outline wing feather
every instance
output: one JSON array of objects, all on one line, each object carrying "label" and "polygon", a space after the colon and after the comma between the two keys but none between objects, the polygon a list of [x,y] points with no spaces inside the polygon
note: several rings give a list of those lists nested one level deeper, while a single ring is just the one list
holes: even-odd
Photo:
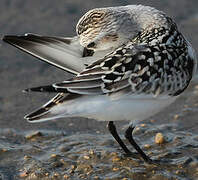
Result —
[{"label": "wing feather", "polygon": [[69,88],[91,88],[100,87],[101,85],[101,83],[103,83],[102,79],[97,80],[93,79],[94,80],[86,81],[78,81],[80,80],[76,81],[64,81],[61,83],[57,83],[52,86],[57,89],[62,88],[66,88],[64,89]]},{"label": "wing feather", "polygon": [[80,45],[77,37],[70,38],[54,37],[42,36],[31,34],[27,34],[23,36],[4,36],[3,41],[4,41],[30,54],[40,59],[41,60],[46,62],[59,68],[74,74],[78,74],[80,72],[86,67],[83,61],[83,47]]},{"label": "wing feather", "polygon": [[[101,59],[93,63],[87,67],[73,79],[48,86],[40,87],[32,89],[38,91],[43,90],[48,91],[63,92],[65,93],[59,93],[56,97],[36,111],[24,117],[30,121],[37,122],[51,119],[61,117],[56,110],[57,110],[54,106],[63,102],[68,103],[68,97],[73,100],[77,97],[87,95],[109,95],[113,99],[118,99],[124,95],[133,94],[150,94],[154,96],[162,95],[170,95],[174,96],[177,91],[188,86],[188,79],[180,82],[181,84],[177,86],[175,84],[176,79],[185,75],[191,78],[188,72],[188,65],[184,66],[184,69],[179,69],[177,64],[186,61],[191,64],[190,58],[182,56],[184,59],[178,57],[176,62],[175,59],[169,59],[169,64],[166,64],[168,55],[166,54],[174,47],[162,46],[167,51],[162,51],[160,45],[156,45],[155,48],[150,46],[146,45],[140,47],[131,45],[132,46],[124,46]],[[160,55],[162,59],[159,62],[159,57],[155,57],[156,54],[159,55],[159,53],[165,53]],[[186,54],[185,50],[183,54]]]},{"label": "wing feather", "polygon": [[[192,64],[192,60],[188,57],[187,53],[187,49],[184,49],[183,53],[175,53],[173,58],[169,56],[174,48],[176,52],[180,52],[179,47],[162,44],[147,45],[143,44],[135,45],[131,42],[127,45],[124,45],[113,52],[107,55],[103,58],[91,64],[87,67],[72,80],[68,82],[59,84],[54,86],[58,89],[66,88],[70,92],[80,94],[94,95],[98,93],[98,95],[103,94],[112,94],[125,89],[131,88],[131,93],[136,94],[153,94],[153,96],[164,95],[175,95],[175,93],[187,87],[191,78],[189,71],[188,64]],[[180,81],[178,86],[175,80],[183,76],[188,76],[184,81]],[[186,60],[186,65],[182,68],[178,68],[178,64],[183,64]],[[167,60],[168,56],[170,58]],[[74,81],[78,80],[78,82]]]},{"label": "wing feather", "polygon": [[52,114],[51,109],[58,104],[64,103],[66,101],[70,101],[68,100],[74,99],[79,97],[79,95],[70,93],[58,93],[57,95],[41,107],[38,109],[29,114],[24,117],[26,119],[30,122],[40,122],[52,119],[57,115],[53,113]]}]

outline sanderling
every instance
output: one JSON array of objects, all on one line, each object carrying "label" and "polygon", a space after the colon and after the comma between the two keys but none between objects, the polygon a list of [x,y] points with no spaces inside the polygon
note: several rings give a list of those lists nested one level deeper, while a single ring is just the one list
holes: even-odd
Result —
[{"label": "sanderling", "polygon": [[[56,96],[37,110],[25,116],[29,122],[40,122],[53,119],[67,117],[81,117],[92,118],[101,121],[108,121],[108,129],[127,155],[131,153],[119,136],[113,121],[120,120],[128,120],[132,122],[139,120],[143,120],[158,112],[173,102],[188,86],[196,70],[197,64],[194,51],[190,44],[178,29],[174,21],[164,13],[149,6],[137,5],[130,5],[117,7],[99,8],[88,11],[78,22],[76,28],[77,36],[70,38],[41,36],[33,34],[26,34],[23,36],[5,36],[2,40],[40,59],[69,72],[73,73],[76,77],[62,82],[49,85],[26,89],[25,91],[32,91],[58,93]],[[150,162],[151,160],[141,149],[136,143],[132,136],[132,132],[135,127],[131,124],[127,130],[125,136],[145,161]]]}]

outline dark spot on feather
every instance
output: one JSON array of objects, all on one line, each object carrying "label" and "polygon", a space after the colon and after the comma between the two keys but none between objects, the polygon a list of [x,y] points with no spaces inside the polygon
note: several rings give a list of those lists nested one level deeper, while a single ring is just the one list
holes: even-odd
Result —
[{"label": "dark spot on feather", "polygon": [[123,73],[122,68],[122,66],[119,66],[114,69],[114,70],[119,73]]},{"label": "dark spot on feather", "polygon": [[164,61],[163,60],[155,62],[156,65],[157,63],[158,69],[165,67],[164,66]]},{"label": "dark spot on feather", "polygon": [[162,39],[162,43],[166,43],[170,36],[166,35],[168,36],[166,36]]},{"label": "dark spot on feather", "polygon": [[141,76],[143,82],[144,81],[149,81],[149,77],[150,78],[147,74],[146,72]]},{"label": "dark spot on feather", "polygon": [[125,64],[125,71],[129,71],[134,69],[136,64],[136,61],[132,61],[130,62]]},{"label": "dark spot on feather", "polygon": [[161,59],[164,60],[168,59],[167,53],[160,53],[159,56],[161,56]]},{"label": "dark spot on feather", "polygon": [[114,81],[118,76],[119,78],[119,75],[116,75],[112,73],[111,74],[107,74],[104,79],[110,80]]},{"label": "dark spot on feather", "polygon": [[158,72],[155,68],[151,67],[150,66],[149,72],[150,70],[151,75],[158,73]]},{"label": "dark spot on feather", "polygon": [[85,48],[84,48],[83,52],[83,56],[81,57],[93,56],[94,52],[95,51]]},{"label": "dark spot on feather", "polygon": [[92,48],[96,46],[96,43],[94,42],[92,42],[88,44],[87,47],[88,48]]},{"label": "dark spot on feather", "polygon": [[123,51],[122,50],[118,50],[117,52],[116,50],[116,54],[123,55]]},{"label": "dark spot on feather", "polygon": [[105,61],[103,66],[106,67],[110,68],[109,69],[113,67],[111,66],[114,66],[117,62],[118,58],[114,56],[110,59],[111,60]]}]

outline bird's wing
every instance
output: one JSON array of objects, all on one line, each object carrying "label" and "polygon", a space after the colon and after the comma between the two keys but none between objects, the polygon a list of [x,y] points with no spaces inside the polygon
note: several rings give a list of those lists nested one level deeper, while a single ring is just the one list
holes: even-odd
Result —
[{"label": "bird's wing", "polygon": [[[132,94],[148,94],[153,97],[158,95],[173,96],[180,94],[188,85],[192,76],[190,69],[193,63],[192,59],[187,54],[187,49],[175,46],[165,45],[157,45],[153,46],[145,45],[134,45],[129,43],[129,44],[121,47],[117,49],[103,58],[93,63],[86,68],[73,79],[47,86],[43,86],[35,88],[31,88],[26,91],[52,92],[59,92],[58,97],[63,93],[64,98],[61,98],[61,102],[67,102],[67,98],[77,101],[78,97],[86,95],[92,96],[99,95],[108,95],[112,97],[120,98],[129,93]],[[37,122],[52,119],[58,116],[53,109],[55,106],[60,104],[60,102],[56,97],[38,110],[25,117],[32,122]],[[175,54],[172,54],[174,48]]]},{"label": "bird's wing", "polygon": [[[52,109],[58,105],[66,101],[77,98],[84,95],[100,95],[105,94],[108,92],[112,92],[117,90],[126,88],[130,86],[128,78],[129,74],[126,68],[126,73],[125,77],[123,76],[124,72],[118,73],[120,71],[117,69],[121,64],[125,57],[125,52],[121,48],[114,52],[115,53],[110,54],[103,58],[90,65],[86,68],[78,75],[74,78],[63,82],[50,85],[31,88],[24,90],[27,92],[31,91],[44,92],[50,92],[59,93],[55,97],[38,109],[27,115],[24,117],[30,122],[40,122],[52,119],[59,117]],[[126,62],[125,64],[131,68],[135,65],[136,61],[135,59],[134,62]],[[118,70],[117,74],[111,74],[116,71]],[[124,78],[114,78],[119,76]]]},{"label": "bird's wing", "polygon": [[82,71],[85,67],[86,61],[93,61],[86,58],[83,58],[83,56],[87,56],[92,55],[91,51],[86,49],[81,46],[77,37],[69,38],[59,37],[55,37],[43,36],[32,34],[27,34],[23,36],[13,36],[15,35],[8,36],[4,36],[2,40],[30,54],[46,62],[64,70],[74,74],[77,74]]},{"label": "bird's wing", "polygon": [[[172,95],[176,94],[186,88],[192,76],[190,69],[192,65],[192,59],[188,55],[187,48],[183,47],[183,49],[180,47],[169,45],[164,45],[158,44],[153,46],[144,44],[136,45],[129,43],[117,49],[103,58],[93,63],[87,67],[73,79],[65,81],[48,86],[28,89],[34,91],[67,92],[69,92],[84,95],[89,95],[112,94],[118,91],[130,88],[131,93],[138,94],[146,93],[147,94],[160,95],[158,94]],[[174,48],[175,53],[172,53]]]}]

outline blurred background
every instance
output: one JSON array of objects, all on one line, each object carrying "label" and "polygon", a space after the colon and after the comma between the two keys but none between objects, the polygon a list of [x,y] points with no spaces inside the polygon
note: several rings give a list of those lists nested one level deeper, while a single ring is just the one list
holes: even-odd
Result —
[{"label": "blurred background", "polygon": [[[98,7],[118,6],[132,4],[141,4],[153,6],[165,12],[177,22],[180,30],[192,44],[196,51],[198,48],[198,1],[196,0],[164,0],[160,1],[152,0],[148,1],[140,0],[107,0],[109,1],[103,0],[98,1],[94,0],[88,0],[84,1],[78,0],[59,0],[58,2],[53,0],[44,1],[40,0],[29,1],[21,0],[14,1],[10,0],[0,0],[0,37],[10,34],[17,35],[21,35],[28,32],[44,35],[61,36],[75,36],[75,26],[81,16],[90,9]],[[3,128],[9,127],[10,128],[28,129],[37,128],[52,128],[67,129],[68,124],[80,124],[78,120],[61,120],[38,124],[29,124],[22,118],[25,114],[30,112],[51,98],[52,95],[35,93],[27,94],[23,94],[22,90],[29,87],[52,83],[62,81],[72,76],[68,73],[53,67],[36,59],[5,43],[0,42],[0,103],[0,127]],[[99,123],[95,121],[79,120],[82,122],[80,128],[79,125],[71,129],[77,131],[82,130],[105,129],[103,123]]]},{"label": "blurred background", "polygon": [[[0,42],[0,179],[22,179],[20,178],[38,179],[43,177],[57,179],[57,174],[66,179],[106,179],[120,179],[127,176],[128,179],[141,180],[194,179],[198,179],[198,159],[197,154],[198,144],[197,127],[198,111],[198,90],[197,81],[193,81],[187,90],[171,105],[162,112],[144,121],[137,129],[135,137],[143,147],[144,144],[151,148],[145,152],[157,159],[170,159],[169,164],[162,167],[147,166],[141,161],[124,157],[122,152],[112,138],[107,132],[106,123],[79,118],[71,119],[67,118],[36,124],[30,124],[23,119],[24,115],[32,111],[48,101],[54,95],[39,93],[22,93],[22,90],[31,87],[59,82],[71,77],[72,75],[47,64],[1,41]],[[198,47],[198,0],[151,0],[147,1],[143,0],[57,0],[59,1],[49,0],[45,1],[41,0],[0,0],[0,35],[1,39],[5,35],[22,35],[25,33],[33,33],[50,36],[75,36],[75,26],[81,16],[90,9],[98,7],[118,6],[132,4],[138,4],[149,5],[165,12],[175,20],[180,30],[192,44],[197,53]],[[154,137],[157,132],[162,132],[167,138],[168,143],[164,146],[159,146],[155,144]],[[128,122],[116,122],[122,134]],[[30,131],[37,132],[31,135]],[[93,153],[89,150],[93,148]]]}]

